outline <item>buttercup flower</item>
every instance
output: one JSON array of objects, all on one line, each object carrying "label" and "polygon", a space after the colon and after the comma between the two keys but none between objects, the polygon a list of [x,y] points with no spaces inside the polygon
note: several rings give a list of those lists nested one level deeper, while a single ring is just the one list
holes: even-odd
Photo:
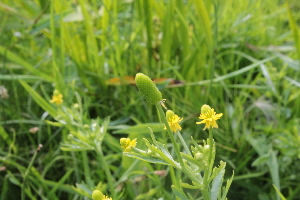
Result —
[{"label": "buttercup flower", "polygon": [[110,198],[102,194],[102,192],[98,190],[94,190],[92,194],[92,199],[95,200],[112,200],[112,198]]},{"label": "buttercup flower", "polygon": [[205,128],[210,128],[210,127],[214,128],[218,128],[216,121],[217,120],[221,118],[223,114],[222,113],[218,114],[217,115],[213,108],[209,107],[211,106],[204,104],[201,108],[201,113],[199,119],[202,119],[202,121],[198,122],[196,122],[196,124],[200,124],[205,123],[205,126],[203,130],[207,129]]},{"label": "buttercup flower", "polygon": [[179,124],[180,121],[182,121],[182,118],[178,117],[178,115],[176,115],[173,111],[169,110],[167,110],[166,114],[166,118],[170,127],[170,129],[174,132],[180,131],[182,129],[180,125]]},{"label": "buttercup flower", "polygon": [[63,96],[59,91],[55,89],[53,93],[52,100],[51,98],[50,103],[55,103],[57,105],[61,105],[63,101]]},{"label": "buttercup flower", "polygon": [[135,147],[137,142],[136,141],[137,139],[130,140],[129,138],[121,138],[120,141],[121,146],[124,150],[124,152],[131,152],[132,147]]}]

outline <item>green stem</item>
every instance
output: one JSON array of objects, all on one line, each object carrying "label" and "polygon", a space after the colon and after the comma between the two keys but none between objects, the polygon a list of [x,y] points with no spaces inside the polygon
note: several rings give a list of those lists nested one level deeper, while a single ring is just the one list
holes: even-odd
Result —
[{"label": "green stem", "polygon": [[89,163],[87,153],[87,151],[82,151],[81,154],[82,158],[83,170],[86,183],[90,186],[94,185],[93,184],[93,182],[91,178],[90,168],[88,164]]},{"label": "green stem", "polygon": [[113,198],[111,199],[116,199],[116,196],[114,184],[115,181],[110,171],[109,166],[108,166],[103,154],[102,150],[98,148],[94,148],[97,150],[95,150],[98,155],[98,157],[100,160],[101,165],[103,168],[105,172],[110,190],[111,194],[109,195]]},{"label": "green stem", "polygon": [[201,184],[201,182],[190,170],[185,167],[181,154],[181,153],[177,144],[174,137],[172,130],[171,130],[164,113],[160,103],[159,101],[156,105],[156,107],[160,115],[162,120],[166,127],[170,138],[175,150],[175,152],[180,163],[181,168],[179,169],[193,181],[197,183],[197,184]]},{"label": "green stem", "polygon": [[177,188],[181,188],[180,184],[175,174],[174,169],[171,165],[169,168],[170,168],[170,175],[172,182],[172,184],[176,186]]},{"label": "green stem", "polygon": [[179,131],[177,131],[177,134],[184,148],[189,155],[192,156],[192,155],[189,149],[181,135]]},{"label": "green stem", "polygon": [[210,176],[212,171],[214,160],[212,157],[213,155],[213,151],[214,147],[213,144],[214,146],[213,141],[213,134],[211,129],[209,129],[209,169],[208,167],[209,171],[209,178]]},{"label": "green stem", "polygon": [[213,149],[213,134],[211,129],[209,129],[209,139],[208,143],[209,147],[208,167],[205,171],[203,185],[204,183],[203,196],[205,200],[210,200],[209,189],[209,179],[211,175],[213,165],[214,161],[213,157],[212,159]]},{"label": "green stem", "polygon": [[176,155],[179,160],[181,167],[182,169],[184,166],[184,165],[180,152],[179,148],[175,140],[172,130],[171,130],[164,113],[162,108],[160,102],[159,102],[155,104],[160,116],[161,116],[161,118],[167,129],[168,134],[174,147]]}]

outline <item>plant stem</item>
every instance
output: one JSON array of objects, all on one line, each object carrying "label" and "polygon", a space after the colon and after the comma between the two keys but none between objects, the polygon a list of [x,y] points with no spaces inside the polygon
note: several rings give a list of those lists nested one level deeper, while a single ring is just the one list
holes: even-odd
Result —
[{"label": "plant stem", "polygon": [[171,130],[164,113],[160,103],[159,101],[156,105],[157,111],[158,109],[159,114],[161,117],[161,118],[167,129],[168,134],[174,147],[176,155],[179,160],[181,167],[182,169],[184,166],[184,165],[180,152],[179,148],[175,140],[172,130]]},{"label": "plant stem", "polygon": [[182,137],[180,132],[178,131],[177,130],[177,134],[184,148],[189,155],[192,156],[192,155],[184,140]]},{"label": "plant stem", "polygon": [[170,175],[172,182],[172,184],[176,186],[177,188],[181,188],[180,184],[176,176],[175,175],[174,169],[171,165],[169,168],[170,168]]},{"label": "plant stem", "polygon": [[93,183],[91,177],[90,168],[88,164],[89,163],[87,153],[87,151],[81,151],[82,161],[83,167],[83,171],[86,183],[90,186],[92,186]]},{"label": "plant stem", "polygon": [[181,153],[177,144],[174,137],[172,130],[171,130],[164,113],[162,108],[160,104],[160,102],[159,101],[156,105],[156,107],[160,115],[162,120],[166,127],[170,138],[175,150],[175,152],[180,163],[181,168],[179,169],[193,181],[197,183],[197,184],[201,184],[200,180],[188,169],[185,166],[182,158]]},{"label": "plant stem", "polygon": [[214,159],[212,159],[213,148],[213,134],[211,129],[209,129],[209,142],[208,140],[209,149],[208,166],[208,167],[205,171],[203,185],[204,183],[203,196],[205,200],[209,200],[210,199],[209,192],[209,179],[211,175],[213,165],[214,161]]},{"label": "plant stem", "polygon": [[102,150],[99,148],[95,148],[96,153],[98,154],[98,158],[100,159],[100,162],[105,172],[107,179],[109,188],[111,193],[110,196],[113,198],[111,199],[116,199],[116,196],[114,184],[115,181],[110,171],[109,166],[108,166],[103,154]]},{"label": "plant stem", "polygon": [[212,167],[213,167],[214,159],[212,157],[214,147],[213,144],[214,146],[213,141],[213,134],[211,129],[209,129],[209,169],[208,167],[209,171],[209,176],[211,175]]}]

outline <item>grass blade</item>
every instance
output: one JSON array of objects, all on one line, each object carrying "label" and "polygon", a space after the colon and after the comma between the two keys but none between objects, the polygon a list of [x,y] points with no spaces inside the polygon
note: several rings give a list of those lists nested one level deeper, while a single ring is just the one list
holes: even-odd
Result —
[{"label": "grass blade", "polygon": [[50,82],[53,82],[53,78],[50,76],[35,68],[29,63],[11,51],[0,45],[0,54],[4,56],[13,62],[18,64],[22,66],[25,69],[29,71],[33,74],[38,76],[42,78],[42,80]]},{"label": "grass blade", "polygon": [[20,83],[25,89],[32,97],[39,106],[40,106],[52,116],[56,116],[57,111],[53,108],[51,104],[49,103],[33,89],[25,82],[21,80],[19,80]]}]

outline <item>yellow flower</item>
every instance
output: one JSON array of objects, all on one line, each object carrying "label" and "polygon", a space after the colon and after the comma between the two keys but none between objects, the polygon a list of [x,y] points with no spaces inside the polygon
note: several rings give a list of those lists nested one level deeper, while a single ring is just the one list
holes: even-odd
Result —
[{"label": "yellow flower", "polygon": [[51,98],[50,103],[55,103],[57,105],[61,105],[63,101],[63,96],[59,91],[55,89],[53,93],[52,100]]},{"label": "yellow flower", "polygon": [[218,128],[216,121],[217,120],[221,118],[223,114],[222,113],[218,114],[217,115],[213,108],[211,108],[208,104],[207,106],[206,104],[201,107],[201,113],[199,119],[202,119],[202,121],[198,122],[196,122],[196,124],[200,124],[205,123],[205,126],[203,130],[206,130],[204,129],[212,127],[214,128]]},{"label": "yellow flower", "polygon": [[92,194],[92,199],[95,200],[112,200],[112,198],[110,198],[107,196],[103,195],[101,191],[97,190],[94,190]]},{"label": "yellow flower", "polygon": [[137,142],[136,141],[137,139],[130,140],[129,138],[121,138],[120,141],[121,146],[124,150],[124,152],[131,152],[132,147],[135,147]]},{"label": "yellow flower", "polygon": [[180,121],[182,121],[182,118],[178,117],[178,115],[176,115],[173,111],[169,110],[167,110],[166,114],[166,118],[170,127],[170,129],[174,132],[180,131],[182,129],[180,125],[179,124]]}]

